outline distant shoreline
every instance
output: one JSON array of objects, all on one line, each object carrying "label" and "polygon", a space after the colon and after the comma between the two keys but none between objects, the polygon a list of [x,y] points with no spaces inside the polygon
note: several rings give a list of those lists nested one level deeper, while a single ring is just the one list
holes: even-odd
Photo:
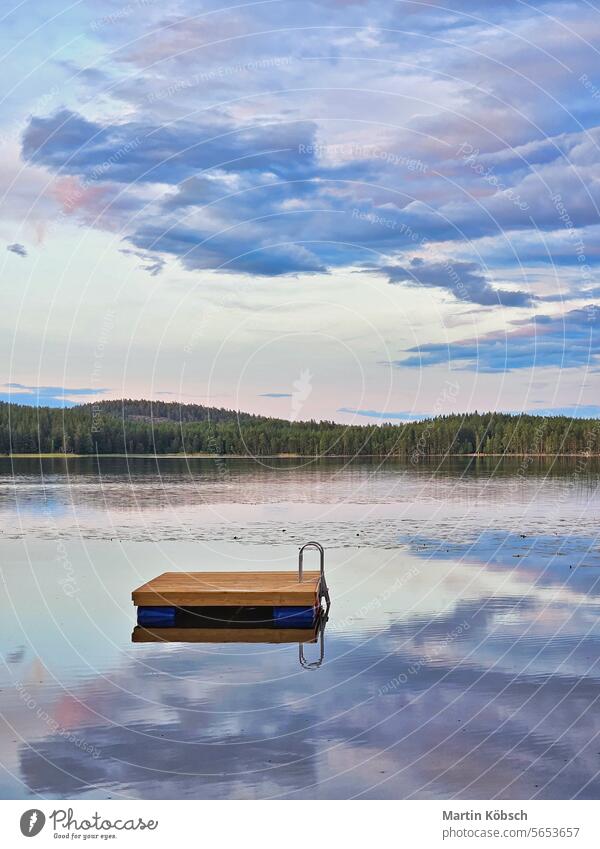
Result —
[{"label": "distant shoreline", "polygon": [[[150,459],[233,459],[256,460],[279,459],[310,459],[314,460],[333,459],[374,459],[403,460],[410,461],[410,455],[364,454],[338,454],[320,455],[287,453],[268,455],[251,455],[202,453],[186,453],[182,452],[174,454],[132,454],[116,453],[88,454],[60,453],[32,453],[0,454],[0,459],[70,459],[93,458]],[[429,459],[452,458],[537,458],[541,459],[556,458],[600,458],[600,452],[558,453],[524,453],[449,453],[431,454],[419,457],[419,461],[411,465],[417,465],[421,462]]]},{"label": "distant shoreline", "polygon": [[43,407],[36,408],[0,402],[0,451],[4,456],[35,457],[103,456],[153,458],[212,458],[218,461],[255,458],[321,458],[385,457],[404,458],[415,464],[427,457],[479,457],[570,457],[600,455],[600,418],[591,419],[496,413],[450,413],[410,423],[373,425],[361,424],[345,425],[325,420],[291,421],[201,405],[124,399],[120,401],[104,401],[62,409]]}]

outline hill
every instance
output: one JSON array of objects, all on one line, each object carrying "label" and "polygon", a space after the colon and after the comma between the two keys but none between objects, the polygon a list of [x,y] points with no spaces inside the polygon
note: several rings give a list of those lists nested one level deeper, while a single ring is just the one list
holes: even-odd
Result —
[{"label": "hill", "polygon": [[445,415],[415,423],[347,426],[328,421],[289,421],[199,405],[125,399],[121,401],[102,401],[66,409],[27,406],[0,402],[0,454],[22,453],[113,454],[169,454],[173,453],[264,456],[286,454],[344,456],[365,455],[407,457],[416,462],[422,457],[450,454],[500,454],[523,455],[600,454],[600,421],[596,419],[573,419],[562,416],[515,415],[489,412]]}]

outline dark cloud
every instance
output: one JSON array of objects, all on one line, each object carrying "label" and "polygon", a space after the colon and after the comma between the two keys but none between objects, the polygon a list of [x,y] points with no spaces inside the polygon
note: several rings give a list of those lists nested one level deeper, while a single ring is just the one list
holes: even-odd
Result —
[{"label": "dark cloud", "polygon": [[[600,131],[590,69],[600,28],[595,10],[561,2],[528,4],[504,0],[491,6],[476,0],[443,11],[419,3],[379,4],[341,0],[299,6],[285,1],[277,12],[289,27],[272,36],[274,8],[271,5],[188,16],[185,2],[179,15],[153,7],[144,15],[101,15],[92,26],[94,37],[115,47],[112,86],[104,71],[85,73],[85,69],[72,69],[82,82],[126,101],[128,118],[92,119],[63,108],[52,115],[34,114],[23,133],[24,159],[90,186],[127,186],[125,201],[110,194],[114,220],[98,216],[95,206],[87,220],[90,225],[117,228],[137,251],[153,253],[144,268],[155,275],[161,268],[156,253],[178,258],[186,268],[242,271],[255,276],[322,272],[330,268],[378,262],[392,268],[391,281],[445,287],[432,262],[419,276],[406,264],[417,243],[486,240],[498,266],[517,268],[526,259],[553,262],[552,244],[562,241],[555,262],[578,268],[580,230],[596,224],[600,210]],[[480,305],[528,306],[528,293],[499,290],[478,267],[460,266],[467,299]],[[414,92],[425,92],[427,109],[403,102],[408,114],[395,128],[386,120],[408,74],[414,76]],[[400,46],[407,65],[401,81],[395,63]],[[595,262],[594,242],[585,245],[586,266]],[[134,81],[114,68],[135,67]],[[304,27],[307,10],[314,27]]]},{"label": "dark cloud", "polygon": [[421,421],[431,417],[429,414],[416,414],[409,411],[399,411],[399,412],[371,410],[367,409],[357,409],[346,407],[342,407],[337,410],[338,413],[346,413],[360,416],[380,419],[384,421],[399,420],[408,422],[415,421]]},{"label": "dark cloud", "polygon": [[152,276],[158,276],[162,271],[167,263],[161,256],[149,254],[143,252],[129,249],[121,249],[120,252],[125,255],[138,257],[141,261],[140,269],[146,271]]},{"label": "dark cloud", "polygon": [[149,225],[138,230],[129,240],[136,246],[146,251],[168,253],[177,256],[185,267],[191,269],[220,269],[272,276],[290,273],[326,271],[326,267],[313,252],[301,245],[295,244],[291,237],[288,244],[277,244],[266,229],[252,235],[251,227],[241,233],[228,231],[215,233],[201,228],[193,229],[175,225],[167,230],[159,226]]},{"label": "dark cloud", "polygon": [[18,243],[14,243],[7,245],[7,250],[18,255],[18,256],[25,257],[27,256],[27,250],[22,244]]},{"label": "dark cloud", "polygon": [[520,307],[531,305],[532,297],[527,292],[498,289],[492,286],[477,263],[455,260],[427,262],[415,256],[410,262],[409,266],[384,266],[380,270],[387,275],[390,283],[394,284],[402,282],[447,290],[457,299],[487,306],[498,305]]},{"label": "dark cloud", "polygon": [[[402,134],[382,145],[322,144],[317,141],[317,124],[309,121],[280,121],[251,127],[224,117],[160,124],[139,121],[96,123],[64,109],[52,116],[31,119],[23,135],[22,154],[27,161],[82,180],[86,191],[107,184],[129,184],[127,219],[137,200],[142,222],[128,236],[135,248],[173,254],[188,268],[223,268],[265,275],[322,271],[328,267],[358,263],[370,250],[390,257],[421,241],[461,241],[533,228],[568,230],[596,223],[600,206],[600,188],[585,173],[596,164],[597,134],[572,133],[518,147],[481,152],[471,131],[469,143],[458,144],[472,128],[458,127],[450,149],[433,138],[414,150],[414,136]],[[527,305],[531,298],[523,292],[497,292],[475,266],[460,263],[467,299],[483,304]],[[393,268],[390,282],[409,281],[446,288],[434,264],[416,276],[413,269]],[[147,183],[173,187],[149,210],[142,188]],[[576,261],[574,247],[566,256]]]},{"label": "dark cloud", "polygon": [[600,307],[593,304],[584,309],[573,310],[563,315],[536,315],[524,322],[518,321],[512,322],[514,329],[504,332],[493,332],[478,338],[449,343],[428,343],[408,350],[409,357],[391,363],[396,366],[419,367],[449,364],[453,369],[486,372],[503,372],[535,367],[576,368],[589,368],[597,371],[600,367]]},{"label": "dark cloud", "polygon": [[93,122],[74,112],[62,110],[49,117],[31,118],[22,138],[22,153],[27,161],[89,180],[106,180],[125,183],[146,182],[174,185],[201,171],[209,169],[235,173],[252,172],[267,172],[288,178],[313,174],[315,170],[314,141],[316,126],[308,122],[277,123],[254,127],[240,126],[226,120],[160,125],[132,121],[118,124]]}]

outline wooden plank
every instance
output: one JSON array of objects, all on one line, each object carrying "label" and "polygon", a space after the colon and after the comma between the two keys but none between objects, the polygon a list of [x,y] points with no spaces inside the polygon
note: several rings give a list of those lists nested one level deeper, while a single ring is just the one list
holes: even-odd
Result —
[{"label": "wooden plank", "polygon": [[132,643],[162,642],[217,643],[270,643],[274,644],[291,643],[315,643],[317,639],[317,629],[267,628],[161,628],[153,629],[136,626],[132,634]]},{"label": "wooden plank", "polygon": [[181,607],[202,606],[314,606],[318,604],[320,575],[318,571],[305,572],[301,584],[295,571],[279,572],[212,572],[184,573],[166,572],[133,591],[132,598],[135,606],[177,606]]}]

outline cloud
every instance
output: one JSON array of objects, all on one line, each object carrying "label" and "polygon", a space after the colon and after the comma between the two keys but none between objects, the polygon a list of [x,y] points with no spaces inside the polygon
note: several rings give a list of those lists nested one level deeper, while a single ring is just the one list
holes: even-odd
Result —
[{"label": "cloud", "polygon": [[[136,249],[174,255],[189,269],[217,268],[263,275],[322,272],[331,267],[361,263],[374,251],[397,262],[381,262],[392,282],[409,282],[441,288],[481,305],[527,306],[533,298],[526,292],[495,288],[477,264],[454,259],[450,272],[443,262],[412,260],[408,267],[402,254],[416,242],[461,242],[493,236],[504,240],[505,231],[557,230],[563,239],[563,262],[577,263],[573,233],[596,222],[600,199],[600,168],[593,156],[600,142],[600,130],[559,135],[528,147],[481,152],[469,141],[467,158],[459,145],[452,151],[431,140],[425,150],[412,150],[413,139],[391,138],[384,144],[320,143],[315,121],[293,120],[250,125],[221,116],[162,124],[136,120],[119,123],[91,121],[74,112],[62,110],[48,117],[32,117],[23,134],[22,153],[26,161],[57,173],[53,194],[60,200],[67,193],[70,213],[91,204],[94,215],[99,203],[125,204],[114,186],[127,184],[126,221],[137,208],[140,219],[125,236]],[[71,203],[73,179],[77,181],[79,203]],[[148,204],[149,186],[160,187],[160,193]],[[524,158],[528,153],[538,158],[535,172]],[[156,274],[156,261],[147,268]],[[439,177],[446,171],[452,181]]]},{"label": "cloud", "polygon": [[576,403],[557,407],[547,407],[531,409],[520,411],[512,411],[518,413],[533,414],[541,416],[564,416],[570,418],[593,418],[600,417],[600,405],[586,404],[580,404]]},{"label": "cloud", "polygon": [[[600,205],[600,138],[595,97],[581,76],[593,66],[600,28],[596,11],[558,0],[529,5],[505,0],[491,6],[472,0],[442,14],[416,3],[380,4],[338,0],[308,4],[314,27],[305,28],[306,6],[285,5],[286,28],[279,27],[280,15],[271,4],[226,10],[209,7],[200,15],[184,0],[177,13],[149,7],[143,15],[103,15],[93,20],[89,35],[100,42],[110,59],[101,72],[61,63],[90,93],[85,116],[74,109],[32,109],[22,137],[22,158],[55,174],[54,194],[59,201],[74,179],[81,188],[80,207],[68,207],[90,226],[116,228],[135,250],[153,254],[143,268],[156,275],[168,255],[190,270],[216,269],[265,276],[312,274],[368,262],[389,271],[390,282],[438,287],[460,298],[437,260],[428,260],[418,275],[410,262],[416,242],[450,246],[485,240],[497,264],[516,269],[528,256],[549,265],[554,244],[562,240],[560,263],[578,269],[577,239],[597,222]],[[520,287],[496,288],[494,274],[464,260],[454,260],[466,300],[484,306],[530,307],[534,297]],[[585,244],[586,265],[594,265],[595,241]],[[108,202],[114,212],[111,220],[97,214]],[[391,108],[399,112],[394,128],[388,120]],[[401,71],[395,63],[400,49],[405,62]],[[103,105],[94,111],[94,91]],[[567,206],[569,226],[558,204]],[[410,33],[398,28],[408,18]]]},{"label": "cloud", "polygon": [[[314,192],[307,181],[320,173],[341,174],[341,169],[317,167],[314,125],[306,121],[247,127],[224,121],[168,126],[135,123],[103,124],[91,122],[75,113],[64,110],[50,117],[32,118],[23,136],[23,157],[32,164],[43,165],[60,174],[78,177],[83,191],[97,193],[102,182],[131,184],[133,193],[144,183],[177,185],[177,191],[166,196],[156,218],[148,217],[127,238],[140,251],[177,255],[187,269],[220,268],[264,275],[325,271],[325,264],[308,248],[298,243],[297,224],[289,220],[293,211],[284,209],[286,202]],[[161,267],[158,257],[145,266],[150,273],[157,274]],[[182,222],[182,216],[195,216],[194,227]],[[139,207],[146,206],[146,198],[140,198]]]},{"label": "cloud", "polygon": [[262,393],[257,397],[280,398],[291,398],[293,394],[289,393],[283,393],[272,392],[268,393]]},{"label": "cloud", "polygon": [[456,260],[426,262],[422,258],[414,257],[408,266],[384,266],[380,270],[387,275],[391,284],[406,282],[410,284],[445,289],[457,299],[487,306],[498,305],[520,307],[531,305],[532,297],[525,292],[500,289],[493,287],[476,263]]},{"label": "cloud", "polygon": [[211,232],[203,227],[195,229],[175,225],[166,231],[163,225],[152,224],[141,228],[129,239],[135,246],[144,251],[173,254],[178,257],[185,268],[192,270],[203,269],[217,269],[269,276],[307,272],[322,272],[327,269],[313,252],[301,245],[296,244],[290,235],[288,243],[277,243],[267,228],[253,235],[251,227],[235,230],[229,225],[226,232]]},{"label": "cloud", "polygon": [[33,406],[68,407],[75,406],[75,402],[68,400],[72,397],[83,397],[96,396],[107,391],[107,388],[74,388],[55,386],[33,386],[16,383],[4,383],[2,387],[11,390],[7,393],[0,393],[0,401],[16,404]]},{"label": "cloud", "polygon": [[157,276],[161,273],[167,263],[162,257],[135,250],[127,249],[120,249],[120,252],[125,255],[134,256],[140,259],[141,263],[139,267],[143,270],[148,272],[152,276]]},{"label": "cloud", "polygon": [[431,414],[423,414],[413,413],[409,411],[401,411],[397,412],[372,410],[366,409],[357,409],[346,407],[342,407],[337,410],[338,413],[345,413],[372,418],[378,418],[386,421],[390,420],[401,420],[407,422],[413,422],[422,421],[431,418]]},{"label": "cloud", "polygon": [[90,121],[79,114],[68,110],[62,110],[48,117],[32,117],[22,137],[22,153],[27,161],[88,180],[107,180],[126,183],[143,182],[177,185],[190,176],[211,169],[229,173],[266,172],[287,178],[306,176],[314,173],[315,155],[307,152],[314,148],[316,126],[309,122],[276,123],[259,126],[241,126],[229,120],[219,119],[164,125],[134,121],[119,123],[105,123]]},{"label": "cloud", "polygon": [[[456,130],[454,142],[438,141],[434,133],[452,139],[448,124],[436,128],[434,119],[415,118],[412,127],[373,143],[322,141],[317,121],[282,119],[253,124],[220,114],[203,113],[192,121],[93,121],[65,108],[49,116],[31,118],[22,137],[22,155],[26,161],[57,173],[55,196],[72,195],[69,180],[77,179],[81,204],[95,207],[112,185],[127,184],[128,211],[137,205],[141,220],[126,237],[136,248],[174,254],[189,269],[215,268],[267,275],[324,271],[329,267],[356,264],[374,250],[392,259],[417,241],[459,242],[493,236],[503,238],[506,231],[565,230],[595,224],[600,206],[600,168],[597,157],[600,129],[567,133],[510,147],[505,145],[488,150],[490,131],[465,118]],[[485,305],[526,306],[532,298],[523,292],[494,289],[477,266],[460,263],[468,299]],[[432,263],[430,276],[424,267],[420,283],[452,289],[435,280],[436,265]],[[416,281],[413,270],[399,262],[392,274],[405,273],[404,281]],[[161,195],[148,205],[147,186],[160,187]],[[568,223],[564,217],[563,204],[568,203]],[[421,144],[415,146],[415,130]]]},{"label": "cloud", "polygon": [[506,372],[528,368],[588,368],[594,371],[600,369],[600,306],[593,304],[586,308],[573,310],[563,315],[535,315],[531,319],[510,322],[514,329],[505,332],[495,331],[479,337],[451,343],[429,343],[408,349],[409,356],[401,360],[393,361],[391,365],[418,368],[445,364],[454,369],[483,372]]},{"label": "cloud", "polygon": [[22,244],[18,243],[14,243],[7,245],[7,250],[18,255],[18,256],[25,257],[27,256],[27,250]]}]

